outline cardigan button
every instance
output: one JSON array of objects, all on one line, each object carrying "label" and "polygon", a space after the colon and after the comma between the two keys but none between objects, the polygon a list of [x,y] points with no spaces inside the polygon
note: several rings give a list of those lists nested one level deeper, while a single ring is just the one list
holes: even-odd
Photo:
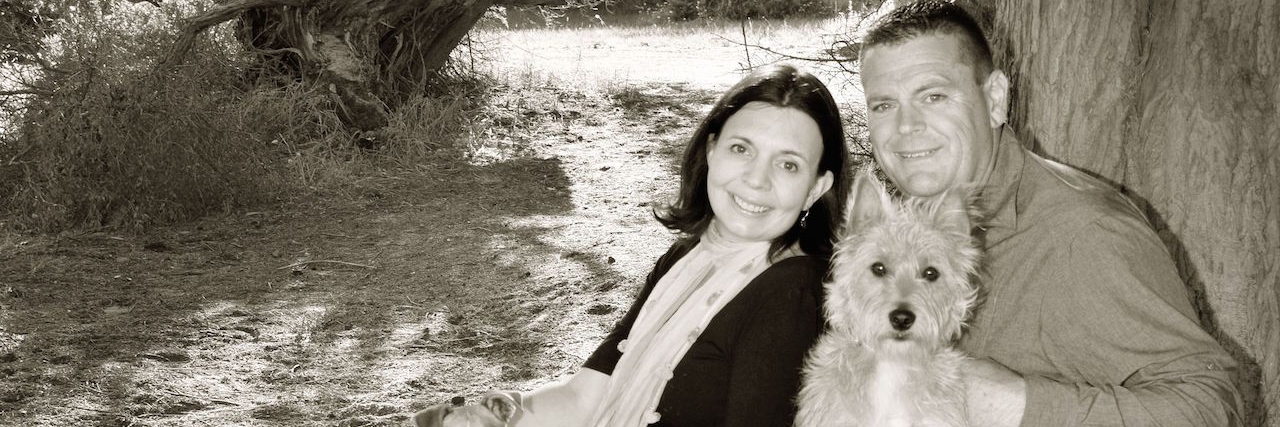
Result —
[{"label": "cardigan button", "polygon": [[661,418],[661,414],[655,411],[647,414],[644,420],[646,424],[653,424],[658,422]]},{"label": "cardigan button", "polygon": [[617,346],[617,350],[621,353],[625,353],[627,351],[628,339],[624,339],[619,342]]},{"label": "cardigan button", "polygon": [[706,303],[709,307],[710,306],[714,305],[717,300],[719,299],[722,294],[722,292],[721,291],[717,291],[710,295]]}]

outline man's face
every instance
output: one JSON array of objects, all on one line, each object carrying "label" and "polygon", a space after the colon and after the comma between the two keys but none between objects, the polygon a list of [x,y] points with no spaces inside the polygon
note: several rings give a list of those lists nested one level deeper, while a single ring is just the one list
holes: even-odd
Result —
[{"label": "man's face", "polygon": [[861,69],[861,77],[866,98],[871,141],[876,159],[888,176],[900,189],[912,196],[934,196],[956,185],[969,182],[985,183],[995,146],[993,129],[1004,123],[1006,81],[1002,85],[1003,73],[995,72],[979,84],[956,36],[944,34],[916,36],[903,43],[873,46],[863,54]]}]

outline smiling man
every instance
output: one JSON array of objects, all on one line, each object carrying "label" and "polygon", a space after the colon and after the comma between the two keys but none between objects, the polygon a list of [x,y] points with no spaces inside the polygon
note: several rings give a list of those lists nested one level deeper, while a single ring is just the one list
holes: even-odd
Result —
[{"label": "smiling man", "polygon": [[975,358],[965,367],[970,421],[974,426],[1179,425],[1219,426],[1239,423],[1239,396],[1231,378],[1236,362],[1201,328],[1187,292],[1163,244],[1135,205],[1106,183],[1067,166],[1046,160],[1026,150],[1005,126],[1010,85],[1006,74],[994,68],[988,43],[972,18],[954,4],[928,0],[902,7],[881,19],[863,41],[861,77],[866,97],[871,141],[876,159],[889,178],[907,195],[930,197],[961,185],[978,185],[981,205],[989,215],[978,232],[986,250],[982,286],[986,294],[960,347]]}]

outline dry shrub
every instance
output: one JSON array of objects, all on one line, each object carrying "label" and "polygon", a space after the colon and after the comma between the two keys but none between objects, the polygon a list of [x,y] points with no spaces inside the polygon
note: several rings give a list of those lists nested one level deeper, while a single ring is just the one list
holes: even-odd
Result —
[{"label": "dry shrub", "polygon": [[471,127],[481,122],[479,110],[488,102],[489,92],[494,84],[492,78],[480,75],[455,63],[442,72],[437,74],[430,83],[426,92],[413,95],[398,105],[391,113],[387,126],[380,131],[380,147],[386,156],[402,164],[419,162],[440,153],[442,149],[455,147],[459,139],[471,132]]},{"label": "dry shrub", "polygon": [[107,226],[133,228],[194,217],[228,208],[261,202],[272,194],[270,156],[261,135],[233,108],[238,103],[229,92],[209,92],[182,79],[151,76],[113,85],[102,79],[87,79],[79,89],[59,92],[30,106],[18,145],[25,145],[22,179],[3,202],[3,208],[16,214],[15,223],[35,229],[53,230],[82,226]]},{"label": "dry shrub", "polygon": [[191,14],[190,10],[167,9],[168,16],[146,9],[108,13],[90,10],[62,21],[59,28],[59,49],[47,53],[62,72],[46,72],[32,86],[42,90],[23,104],[17,129],[0,147],[0,177],[0,215],[17,228],[48,231],[85,227],[139,228],[153,224],[168,223],[270,201],[290,188],[325,181],[342,170],[333,167],[339,151],[350,151],[351,138],[335,115],[330,94],[309,92],[296,85],[256,87],[247,82],[250,72],[244,55],[225,29],[210,32],[211,37],[193,47],[186,65],[163,71],[152,71],[154,60],[164,54],[168,44],[147,41],[175,39],[174,15]]}]

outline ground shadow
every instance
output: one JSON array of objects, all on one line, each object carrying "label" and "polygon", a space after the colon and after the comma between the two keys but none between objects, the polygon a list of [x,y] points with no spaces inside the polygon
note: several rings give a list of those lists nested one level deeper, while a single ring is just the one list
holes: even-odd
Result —
[{"label": "ground shadow", "polygon": [[[84,422],[112,423],[144,416],[175,416],[231,404],[181,388],[181,372],[200,366],[236,365],[234,358],[260,358],[277,366],[262,368],[258,380],[275,385],[304,385],[333,358],[325,353],[346,353],[347,361],[375,366],[390,357],[388,339],[419,286],[468,287],[501,282],[481,275],[474,283],[429,283],[432,268],[471,268],[489,275],[519,274],[484,262],[490,252],[472,238],[496,218],[571,213],[569,181],[558,158],[523,157],[484,165],[468,165],[460,158],[442,161],[438,168],[351,187],[348,193],[323,196],[281,210],[211,218],[135,236],[96,233],[43,236],[0,253],[2,284],[0,327],[8,344],[0,349],[0,411],[15,415],[21,410],[55,405]],[[407,250],[390,251],[386,244],[405,223],[421,222],[415,232],[420,241],[404,241]],[[544,336],[533,336],[506,350],[516,357],[542,347]],[[139,377],[142,371],[165,371],[169,377]],[[343,262],[306,264],[293,261],[318,259]],[[397,222],[395,227],[382,226],[379,221]],[[263,413],[268,420],[282,412]],[[478,294],[492,297],[493,288]]]}]

